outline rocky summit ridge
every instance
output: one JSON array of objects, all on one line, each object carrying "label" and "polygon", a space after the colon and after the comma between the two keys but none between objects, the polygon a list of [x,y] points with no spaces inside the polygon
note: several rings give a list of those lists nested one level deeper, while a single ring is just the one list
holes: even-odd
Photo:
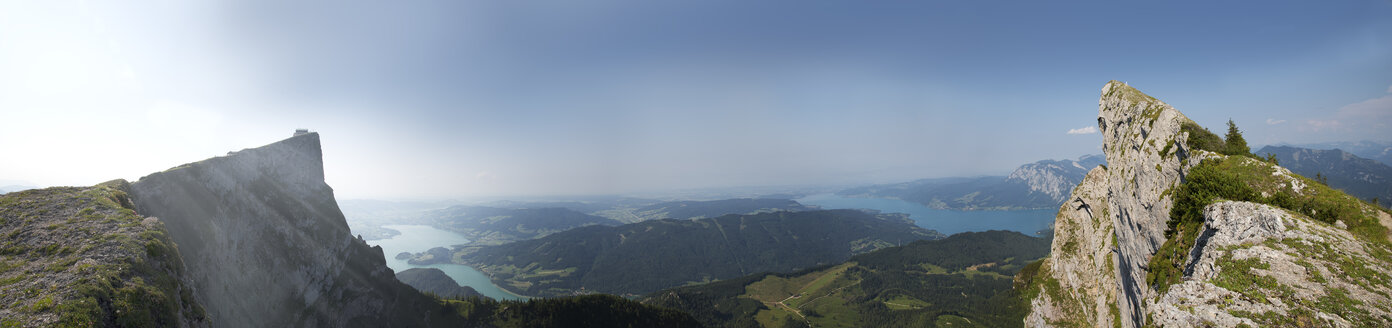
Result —
[{"label": "rocky summit ridge", "polygon": [[[1385,227],[1392,224],[1392,215],[1349,196],[1249,156],[1221,154],[1194,141],[1199,134],[1211,134],[1171,106],[1122,82],[1111,81],[1102,88],[1097,117],[1107,164],[1091,169],[1058,211],[1051,254],[1030,276],[1021,279],[1030,283],[1024,295],[1029,298],[1031,310],[1024,323],[1030,327],[1073,326],[1260,326],[1281,325],[1345,327],[1392,324],[1388,270],[1392,265]],[[1191,225],[1194,236],[1175,232],[1187,226],[1174,227],[1178,194],[1187,193],[1181,201],[1187,206],[1202,198],[1201,226]],[[1208,198],[1190,196],[1204,193],[1199,187],[1183,188],[1201,164],[1204,176],[1232,177],[1216,185],[1228,193]],[[1182,276],[1167,280],[1159,269],[1167,259],[1183,260]]]},{"label": "rocky summit ridge", "polygon": [[239,151],[145,176],[129,187],[136,210],[142,214],[160,218],[180,248],[199,303],[204,305],[214,327],[367,326],[424,326],[448,318],[430,314],[435,302],[396,280],[392,271],[386,265],[381,249],[352,236],[330,188],[325,182],[319,135],[315,133],[296,133],[293,137],[266,146]]},{"label": "rocky summit ridge", "polygon": [[424,294],[404,283],[386,266],[382,250],[352,236],[330,187],[325,183],[319,134],[300,129],[289,139],[181,166],[146,176],[133,183],[120,179],[90,187],[57,187],[0,194],[0,319],[0,327],[542,327],[569,325],[601,327],[699,327],[690,315],[611,296],[595,296],[524,301],[500,301],[475,296],[435,269],[427,287],[450,287],[448,295],[468,297],[457,299]]}]

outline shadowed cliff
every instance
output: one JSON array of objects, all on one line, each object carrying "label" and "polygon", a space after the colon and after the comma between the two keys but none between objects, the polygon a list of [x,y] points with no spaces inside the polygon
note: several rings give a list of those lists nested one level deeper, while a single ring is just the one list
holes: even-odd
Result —
[{"label": "shadowed cliff", "polygon": [[195,286],[197,299],[206,306],[211,322],[220,327],[351,326],[421,326],[445,323],[435,302],[397,281],[385,263],[381,250],[353,237],[324,177],[319,134],[307,133],[259,148],[249,149],[151,174],[132,184],[131,194],[139,213],[160,218],[181,250]]}]

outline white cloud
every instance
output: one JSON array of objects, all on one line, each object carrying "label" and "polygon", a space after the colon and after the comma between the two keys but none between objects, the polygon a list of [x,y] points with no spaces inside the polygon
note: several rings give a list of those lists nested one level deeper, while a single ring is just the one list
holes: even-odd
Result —
[{"label": "white cloud", "polygon": [[[1377,98],[1373,98],[1340,107],[1331,115],[1320,117],[1314,117],[1305,121],[1303,125],[1298,126],[1299,131],[1332,133],[1343,133],[1342,138],[1354,140],[1372,138],[1383,139],[1392,126],[1392,95],[1384,95]],[[1387,91],[1392,92],[1392,87]]]},{"label": "white cloud", "polygon": [[1388,86],[1390,87],[1388,88],[1387,93],[1392,93],[1392,86]]},{"label": "white cloud", "polygon": [[1306,123],[1311,130],[1318,132],[1324,130],[1338,130],[1342,127],[1342,123],[1337,120],[1308,120]]},{"label": "white cloud", "polygon": [[479,181],[493,181],[499,179],[498,175],[490,171],[482,171],[475,174],[475,179]]},{"label": "white cloud", "polygon": [[1080,128],[1074,129],[1067,130],[1067,134],[1072,135],[1093,134],[1098,132],[1097,128],[1092,126]]},{"label": "white cloud", "polygon": [[1286,122],[1286,120],[1277,120],[1273,118],[1268,118],[1265,122],[1269,125],[1275,125],[1282,124]]},{"label": "white cloud", "polygon": [[1337,111],[1336,116],[1341,119],[1346,119],[1370,123],[1383,123],[1388,121],[1392,121],[1392,95],[1366,100],[1361,102],[1344,106]]}]

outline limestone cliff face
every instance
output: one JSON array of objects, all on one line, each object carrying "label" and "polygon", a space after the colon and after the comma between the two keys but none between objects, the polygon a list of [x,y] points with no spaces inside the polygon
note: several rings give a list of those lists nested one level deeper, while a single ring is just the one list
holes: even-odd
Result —
[{"label": "limestone cliff face", "polygon": [[160,218],[178,244],[195,286],[197,299],[206,307],[210,321],[217,327],[392,326],[423,326],[429,323],[430,300],[397,281],[385,263],[381,250],[351,236],[344,218],[335,201],[331,187],[325,184],[319,134],[310,132],[256,149],[249,149],[151,174],[132,184],[131,194],[139,213]]},{"label": "limestone cliff face", "polygon": [[[1040,270],[1073,296],[1051,298],[1047,292],[1034,301],[1035,309],[1026,322],[1032,326],[1047,326],[1055,322],[1067,322],[1101,324],[1115,321],[1125,327],[1137,327],[1143,323],[1144,301],[1154,292],[1145,285],[1147,262],[1165,240],[1164,232],[1172,203],[1170,192],[1190,169],[1212,153],[1191,148],[1180,126],[1193,122],[1171,106],[1118,81],[1111,81],[1102,88],[1099,104],[1098,125],[1103,137],[1103,147],[1107,166],[1089,173],[1088,180],[1074,189],[1069,201],[1061,210],[1055,226],[1056,238],[1048,270]],[[1069,209],[1069,203],[1076,207],[1085,203],[1090,210],[1081,214],[1077,208]],[[1085,229],[1069,228],[1089,224],[1108,226]],[[1108,255],[1102,256],[1095,247],[1108,247]],[[1103,258],[1115,262],[1112,266],[1099,266]],[[1100,284],[1112,284],[1113,288],[1101,288]],[[1052,307],[1041,307],[1042,303],[1050,303]]]},{"label": "limestone cliff face", "polygon": [[1145,286],[1146,268],[1151,256],[1165,241],[1164,233],[1173,201],[1167,192],[1173,189],[1188,170],[1201,161],[1194,156],[1205,157],[1207,152],[1193,150],[1187,142],[1187,134],[1181,132],[1182,123],[1193,122],[1170,105],[1144,94],[1124,83],[1113,81],[1103,87],[1100,103],[1098,123],[1103,136],[1103,148],[1108,162],[1107,179],[1108,206],[1113,220],[1117,241],[1119,296],[1118,305],[1124,326],[1131,327],[1141,325],[1143,299],[1150,296],[1150,289]]},{"label": "limestone cliff face", "polygon": [[1034,309],[1026,319],[1027,326],[1039,327],[1063,322],[1094,323],[1098,326],[1111,326],[1117,316],[1117,289],[1115,238],[1097,238],[1097,236],[1114,236],[1113,224],[1107,199],[1107,170],[1099,166],[1091,170],[1074,190],[1072,198],[1060,207],[1055,224],[1055,232],[1051,250],[1052,256],[1044,261],[1038,274],[1050,276],[1056,285],[1043,286],[1047,290],[1033,300],[1031,305]]}]

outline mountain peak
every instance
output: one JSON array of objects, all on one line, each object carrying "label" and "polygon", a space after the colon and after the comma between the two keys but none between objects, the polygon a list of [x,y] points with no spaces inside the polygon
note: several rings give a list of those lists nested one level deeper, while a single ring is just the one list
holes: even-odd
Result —
[{"label": "mountain peak", "polygon": [[228,152],[226,156],[220,156],[178,166],[165,171],[151,174],[141,178],[141,181],[185,169],[193,169],[201,172],[209,168],[216,168],[236,171],[238,176],[264,176],[268,178],[282,180],[288,179],[300,183],[324,183],[324,175],[322,151],[319,134],[315,132],[297,133],[291,137],[260,147]]},{"label": "mountain peak", "polygon": [[[331,189],[325,182],[319,134],[302,131],[289,138],[265,146],[238,151],[149,175],[132,184],[130,193],[140,214],[160,217],[178,245],[195,285],[194,297],[205,306],[216,327],[389,325],[422,326],[432,316],[424,314],[430,298],[406,292],[411,288],[398,282],[386,265],[380,248],[374,248],[352,236]],[[227,270],[233,262],[239,270]]]},{"label": "mountain peak", "polygon": [[[1029,327],[1052,326],[1282,326],[1321,324],[1332,326],[1387,326],[1387,310],[1388,298],[1388,275],[1369,272],[1392,264],[1384,255],[1389,253],[1387,226],[1392,225],[1392,214],[1276,165],[1245,154],[1227,156],[1206,150],[1223,140],[1200,127],[1171,106],[1116,80],[1103,87],[1097,115],[1108,165],[1091,170],[1058,212],[1050,257],[1039,264],[1038,271],[1022,281],[1040,281],[1025,323]],[[1320,162],[1343,161],[1342,151],[1306,151],[1280,161],[1293,163],[1319,154],[1329,159]],[[1259,232],[1269,237],[1266,241],[1245,239]],[[1339,302],[1339,308],[1330,309],[1315,305]]]},{"label": "mountain peak", "polygon": [[[1103,257],[1115,257],[1116,276],[1106,278],[1115,280],[1118,288],[1112,291],[1102,290],[1092,296],[1100,302],[1114,302],[1125,327],[1141,326],[1144,302],[1155,292],[1146,286],[1146,267],[1152,255],[1166,240],[1165,232],[1172,203],[1171,190],[1180,183],[1188,170],[1214,153],[1190,148],[1184,126],[1193,122],[1173,107],[1124,83],[1113,80],[1103,86],[1099,100],[1098,124],[1103,137],[1103,149],[1107,165],[1088,173],[1084,185],[1074,189],[1068,200],[1060,209],[1056,225],[1053,257],[1046,271],[1058,277],[1075,277],[1059,281],[1062,288],[1095,288],[1077,277],[1103,278],[1090,267],[1077,264],[1102,261],[1098,254],[1076,251],[1076,245],[1099,245],[1116,250]],[[1115,229],[1099,229],[1096,233],[1060,232],[1060,227],[1109,224]],[[1088,313],[1087,322],[1101,323],[1114,320],[1107,312]],[[1053,317],[1046,310],[1031,318],[1036,323],[1050,320],[1038,316]],[[1091,236],[1094,234],[1115,234],[1114,242],[1106,242],[1109,237]],[[1041,305],[1036,308],[1056,306],[1063,300],[1051,299],[1052,305]]]}]

